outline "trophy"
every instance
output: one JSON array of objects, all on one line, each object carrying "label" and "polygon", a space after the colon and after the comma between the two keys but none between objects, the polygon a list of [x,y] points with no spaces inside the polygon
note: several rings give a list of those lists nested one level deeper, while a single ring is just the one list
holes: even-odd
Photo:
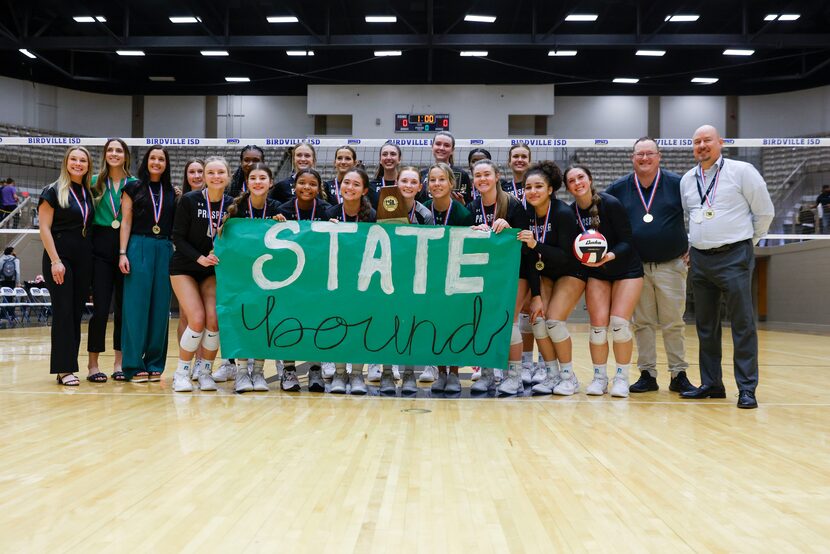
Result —
[{"label": "trophy", "polygon": [[380,223],[409,223],[409,218],[404,203],[402,195],[397,185],[385,186],[380,189],[377,212],[377,221]]}]

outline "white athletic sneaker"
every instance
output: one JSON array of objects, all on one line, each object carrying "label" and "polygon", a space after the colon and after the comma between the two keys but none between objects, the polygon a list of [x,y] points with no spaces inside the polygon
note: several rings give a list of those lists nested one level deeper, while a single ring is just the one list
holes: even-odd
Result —
[{"label": "white athletic sneaker", "polygon": [[402,366],[398,365],[392,365],[392,368],[393,376],[396,381],[401,379],[400,367]]},{"label": "white athletic sneaker", "polygon": [[236,393],[241,393],[249,392],[253,390],[253,386],[251,378],[249,372],[241,371],[236,374],[235,378],[234,389]]},{"label": "white athletic sneaker", "polygon": [[479,380],[481,376],[481,372],[482,368],[478,366],[472,366],[472,371],[473,369],[470,380],[474,382]]},{"label": "white athletic sneaker", "polygon": [[236,370],[236,365],[225,359],[222,364],[217,368],[214,371],[212,375],[212,380],[216,382],[225,382],[235,378],[237,369]]},{"label": "white athletic sneaker", "polygon": [[499,396],[514,396],[523,393],[523,375],[524,369],[514,368],[516,369],[509,369],[507,378],[502,381],[498,388],[498,392]]},{"label": "white athletic sneaker", "polygon": [[381,380],[381,376],[383,368],[381,364],[368,364],[367,369],[367,380],[370,382],[377,382]]},{"label": "white athletic sneaker", "polygon": [[533,367],[529,366],[522,365],[521,370],[521,379],[523,386],[530,386],[532,383]]},{"label": "white athletic sneaker", "polygon": [[546,395],[553,394],[555,388],[561,382],[561,378],[559,376],[559,372],[558,372],[548,374],[543,382],[531,386],[533,395]]},{"label": "white athletic sneaker", "polygon": [[560,382],[553,390],[553,394],[568,396],[575,394],[579,389],[579,385],[577,377],[572,371],[566,372],[560,371]]},{"label": "white athletic sneaker", "polygon": [[438,371],[437,367],[433,365],[424,366],[424,369],[418,378],[418,382],[431,382],[435,381]]},{"label": "white athletic sneaker", "polygon": [[253,391],[261,392],[265,392],[269,391],[269,388],[266,379],[265,380],[263,369],[260,368],[258,371],[253,371],[250,373],[251,377]]},{"label": "white athletic sneaker", "polygon": [[283,391],[296,392],[300,390],[300,384],[295,370],[285,370],[281,379],[281,387]]},{"label": "white athletic sneaker", "polygon": [[480,373],[480,377],[470,388],[471,393],[478,394],[486,393],[491,389],[495,387],[496,383],[494,377],[494,370],[490,368],[481,368]]},{"label": "white athletic sneaker", "polygon": [[534,367],[531,378],[531,384],[534,385],[544,382],[547,376],[547,369],[543,363],[537,363]]},{"label": "white athletic sneaker", "polygon": [[198,379],[199,387],[201,391],[216,391],[217,387],[215,381],[210,373],[204,371],[200,373]]},{"label": "white athletic sneaker", "polygon": [[608,389],[608,380],[607,376],[601,375],[595,373],[592,381],[586,389],[586,394],[594,396],[601,396],[607,393]]},{"label": "white athletic sneaker", "polygon": [[179,371],[178,370],[174,372],[173,379],[173,390],[176,392],[191,392],[193,389],[187,370]]},{"label": "white athletic sneaker", "polygon": [[626,398],[629,396],[629,381],[627,377],[619,373],[614,377],[611,389],[611,396],[615,397]]},{"label": "white athletic sneaker", "polygon": [[321,367],[322,365],[322,377],[325,379],[329,379],[333,378],[336,370],[334,362],[322,362]]},{"label": "white athletic sneaker", "polygon": [[191,380],[196,381],[200,372],[202,368],[203,363],[201,359],[194,359],[194,363],[191,367],[190,378]]}]

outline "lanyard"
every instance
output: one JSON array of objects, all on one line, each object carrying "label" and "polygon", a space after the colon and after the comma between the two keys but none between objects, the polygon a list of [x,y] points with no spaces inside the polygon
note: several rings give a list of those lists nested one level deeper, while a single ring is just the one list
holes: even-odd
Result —
[{"label": "lanyard", "polygon": [[[249,195],[247,202],[248,202],[249,214],[249,218],[254,219],[254,214],[252,204]],[[265,219],[266,217],[267,205],[267,200],[266,198],[266,202],[263,207],[261,219]],[[224,197],[223,195],[223,199],[224,201]]]},{"label": "lanyard", "polygon": [[698,180],[698,176],[696,172],[696,181],[697,187],[701,201],[701,206],[705,203],[710,209],[714,203],[720,174],[723,164],[718,166],[714,177],[711,184],[708,187],[705,193],[702,191],[701,181],[704,187],[706,184],[705,173],[701,164],[699,165],[700,171],[700,180]]},{"label": "lanyard", "polygon": [[519,190],[520,190],[516,185],[515,178],[513,178],[511,182],[514,194],[516,198],[516,199],[520,199],[522,203],[525,208],[527,207],[526,202],[526,198],[525,200],[524,194],[519,195]]},{"label": "lanyard", "polygon": [[[298,204],[298,199],[295,198],[294,202],[295,208],[295,214],[298,222],[302,219],[301,217],[300,210]],[[316,210],[316,199],[313,202],[312,213],[310,219],[312,222],[315,216]]]},{"label": "lanyard", "polygon": [[[215,237],[217,230],[219,226],[219,222],[218,220],[214,226],[213,217],[213,213],[210,200],[208,196],[207,188],[205,188],[203,192],[206,203],[207,209],[209,227],[209,231],[208,235],[212,238]],[[223,193],[218,213],[220,219],[224,208],[225,196]]]},{"label": "lanyard", "polygon": [[642,192],[640,182],[635,171],[634,175],[635,187],[645,211],[646,214],[649,214],[661,176],[661,171],[658,167],[658,169],[652,189],[651,194],[647,203],[646,204],[645,198]]},{"label": "lanyard", "polygon": [[409,221],[409,223],[414,223],[413,219],[415,214],[415,209],[416,205],[417,204],[413,203],[413,206],[410,212],[408,217]]},{"label": "lanyard", "polygon": [[74,190],[70,183],[69,191],[74,198],[80,209],[83,219],[83,228],[85,232],[87,224],[87,220],[89,212],[89,207],[87,204],[86,188],[82,186],[83,202],[82,204]]},{"label": "lanyard", "polygon": [[[451,201],[448,209],[444,217],[444,220],[442,224],[445,227],[448,223],[451,211],[453,206],[453,202]],[[433,202],[430,207],[432,211],[433,219],[435,222],[436,218],[434,206],[434,199]]]},{"label": "lanyard", "polygon": [[334,182],[334,190],[337,200],[338,204],[342,202],[341,196],[339,190],[339,182],[336,176],[335,175]]}]

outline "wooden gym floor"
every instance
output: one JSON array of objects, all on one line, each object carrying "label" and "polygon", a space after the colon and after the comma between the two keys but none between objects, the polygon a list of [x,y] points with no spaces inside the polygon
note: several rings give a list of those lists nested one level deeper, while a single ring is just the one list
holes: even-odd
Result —
[{"label": "wooden gym floor", "polygon": [[[661,391],[623,399],[575,397],[481,399],[389,398],[280,393],[234,395],[228,382],[216,393],[172,394],[169,370],[161,384],[82,383],[78,389],[58,388],[48,374],[49,328],[0,330],[0,552],[476,552],[817,552],[830,550],[830,337],[761,330],[761,381],[758,410],[738,410],[730,366],[726,400],[682,401],[667,390],[668,373],[660,374]],[[585,326],[573,325],[577,370],[583,389],[590,377]],[[698,383],[697,342],[693,327],[687,327],[691,379]],[[732,360],[727,331],[723,358]],[[103,356],[103,369],[111,369],[112,357]]]}]

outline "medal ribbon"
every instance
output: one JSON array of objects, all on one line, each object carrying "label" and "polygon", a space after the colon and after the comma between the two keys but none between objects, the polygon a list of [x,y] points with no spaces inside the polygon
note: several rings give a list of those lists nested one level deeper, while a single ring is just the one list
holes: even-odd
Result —
[{"label": "medal ribbon", "polygon": [[533,231],[535,239],[539,242],[544,244],[546,236],[548,229],[548,225],[552,203],[550,201],[544,223],[544,229],[540,240],[539,236],[538,227],[538,222],[536,214],[534,214],[534,227]]},{"label": "medal ribbon", "polygon": [[697,187],[701,201],[701,206],[705,203],[710,208],[710,210],[715,200],[720,173],[723,163],[717,167],[715,176],[704,194],[701,185],[701,181],[704,187],[706,183],[705,174],[702,165],[699,165],[700,171],[700,181],[697,180],[698,176],[696,173],[696,181]]},{"label": "medal ribbon", "polygon": [[334,185],[335,193],[337,200],[338,203],[342,203],[342,199],[339,190],[339,182],[336,176],[334,179]]},{"label": "medal ribbon", "polygon": [[87,220],[89,212],[89,207],[87,204],[86,188],[82,186],[83,204],[75,193],[71,184],[69,185],[69,191],[74,198],[79,207],[82,214],[83,220],[83,229],[85,230],[87,226]]},{"label": "medal ribbon", "polygon": [[642,192],[640,182],[635,171],[634,174],[635,187],[645,211],[646,214],[649,214],[661,176],[661,170],[658,168],[657,174],[653,185],[650,197],[647,204],[645,198]]},{"label": "medal ribbon", "polygon": [[413,218],[414,218],[415,210],[415,206],[416,206],[413,202],[413,206],[409,214],[408,220],[409,218],[409,223],[414,223]]},{"label": "medal ribbon", "polygon": [[[341,203],[342,221],[345,222],[347,221],[347,217],[345,211],[344,203]],[[356,221],[359,222],[359,210],[356,216]]]},{"label": "medal ribbon", "polygon": [[[118,220],[119,215],[120,211],[120,202],[119,203],[119,208],[116,209],[114,201],[114,190],[111,183],[110,179],[108,177],[107,182],[107,188],[109,192],[109,202],[111,206],[113,215],[114,215],[114,220]],[[119,189],[122,187],[126,179],[119,182]]]},{"label": "medal ribbon", "polygon": [[[298,204],[298,199],[295,198],[294,204],[295,206],[295,214],[298,222],[301,220],[301,216]],[[313,222],[316,211],[316,199],[313,202],[312,213],[310,219]],[[345,212],[344,215],[345,217]],[[345,218],[344,221],[345,223]]]},{"label": "medal ribbon", "polygon": [[[448,222],[453,205],[452,201],[451,201],[448,209],[444,217],[444,221],[443,221],[442,225],[445,226],[449,223]],[[434,207],[434,200],[433,202],[430,207],[431,207],[433,217],[434,221],[436,219]]]},{"label": "medal ribbon", "polygon": [[515,178],[513,178],[512,181],[512,186],[514,193],[515,198],[517,199],[521,199],[522,204],[525,208],[527,207],[526,202],[526,200],[523,195],[520,197],[517,186],[516,185]]},{"label": "medal ribbon", "polygon": [[[249,214],[249,218],[254,219],[254,215],[253,208],[251,203],[250,196],[249,195],[247,202],[248,202]],[[266,202],[263,208],[261,219],[265,219],[266,215],[267,207],[267,199]],[[224,199],[224,194],[223,196],[223,201]]]},{"label": "medal ribbon", "polygon": [[584,233],[588,232],[587,231],[583,223],[582,224],[582,219],[579,212],[579,208],[577,202],[575,201],[573,205],[574,205],[576,213],[576,217],[577,221],[581,228],[583,232]]},{"label": "medal ribbon", "polygon": [[[203,192],[207,207],[208,218],[209,228],[209,235],[211,238],[215,237],[217,231],[219,226],[219,222],[218,220],[214,226],[213,218],[213,214],[210,200],[208,196],[207,188],[205,188]],[[218,213],[220,218],[223,211],[225,199],[225,195],[223,193]]]},{"label": "medal ribbon", "polygon": [[[486,226],[487,225],[492,228],[492,224],[488,224],[487,221],[487,213],[485,207],[483,203],[483,196],[480,195],[479,197],[482,214],[483,222]],[[495,217],[496,205],[494,205],[493,224],[495,221]]]},{"label": "medal ribbon", "polygon": [[161,182],[159,185],[159,201],[157,206],[150,183],[148,183],[148,190],[150,194],[151,200],[153,207],[153,214],[156,226],[158,226],[160,219],[163,203],[163,192]]}]

